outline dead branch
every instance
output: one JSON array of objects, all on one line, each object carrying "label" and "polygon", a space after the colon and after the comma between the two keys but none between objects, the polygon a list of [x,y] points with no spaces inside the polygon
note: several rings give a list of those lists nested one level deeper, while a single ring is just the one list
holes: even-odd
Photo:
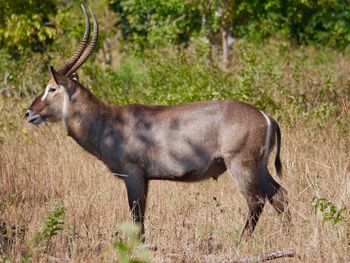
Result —
[{"label": "dead branch", "polygon": [[[279,258],[288,257],[294,257],[294,252],[292,251],[277,251],[275,252],[267,253],[263,253],[257,256],[254,256],[242,259],[232,261],[232,263],[242,263],[257,262],[261,262],[275,259]],[[228,263],[230,262],[225,262]]]},{"label": "dead branch", "polygon": [[[294,251],[275,251],[277,252],[263,253],[257,256],[253,256],[241,259],[233,260],[234,261],[228,260],[221,261],[218,263],[242,263],[261,262],[276,259],[286,257],[294,257]],[[206,261],[206,263],[214,263],[214,261]]]}]

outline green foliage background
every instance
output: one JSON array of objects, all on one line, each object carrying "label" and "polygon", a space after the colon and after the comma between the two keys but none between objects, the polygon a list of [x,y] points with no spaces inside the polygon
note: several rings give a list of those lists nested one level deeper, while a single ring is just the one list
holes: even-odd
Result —
[{"label": "green foliage background", "polygon": [[193,37],[197,37],[202,33],[209,31],[213,34],[217,33],[220,26],[225,26],[234,37],[241,38],[246,38],[251,41],[260,42],[269,37],[279,35],[287,38],[299,44],[305,44],[324,45],[341,49],[346,48],[350,40],[350,3],[346,0],[238,0],[221,1],[199,0],[164,1],[158,0],[146,1],[142,0],[110,0],[110,6],[119,16],[118,25],[122,31],[125,40],[135,43],[137,48],[144,47],[148,45],[162,44],[166,41],[177,44],[187,42]]},{"label": "green foliage background", "polygon": [[[223,1],[201,0],[172,0],[168,1],[156,0],[111,0],[107,2],[102,1],[104,6],[108,4],[109,8],[118,15],[116,25],[122,32],[124,41],[129,44],[131,48],[138,50],[171,44],[177,45],[190,43],[191,39],[209,35],[212,41],[218,38],[218,31],[221,26],[226,27],[233,37],[256,42],[260,42],[270,37],[282,36],[298,44],[311,44],[321,46],[328,46],[343,50],[348,46],[350,39],[350,4],[348,0],[235,0]],[[42,52],[50,48],[54,39],[68,31],[68,27],[72,26],[72,20],[78,13],[78,2],[72,1],[66,1],[68,5],[56,0],[45,1],[41,0],[19,1],[15,0],[11,1],[0,0],[0,46],[12,53],[22,52],[29,50]],[[80,32],[82,27],[77,27],[74,32]]]}]

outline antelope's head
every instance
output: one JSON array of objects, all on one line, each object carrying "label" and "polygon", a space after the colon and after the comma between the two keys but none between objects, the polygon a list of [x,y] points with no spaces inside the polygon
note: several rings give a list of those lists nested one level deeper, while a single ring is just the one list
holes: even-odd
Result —
[{"label": "antelope's head", "polygon": [[68,60],[64,62],[63,66],[56,72],[51,65],[50,70],[51,77],[43,93],[36,97],[26,113],[25,116],[28,122],[38,125],[45,121],[54,122],[65,119],[67,109],[71,98],[75,93],[77,85],[78,77],[76,72],[84,62],[88,59],[97,43],[98,35],[98,23],[96,17],[91,8],[89,8],[93,21],[93,32],[90,43],[88,45],[90,33],[90,19],[83,5],[81,5],[85,18],[86,23],[84,36],[80,44],[73,54]]}]

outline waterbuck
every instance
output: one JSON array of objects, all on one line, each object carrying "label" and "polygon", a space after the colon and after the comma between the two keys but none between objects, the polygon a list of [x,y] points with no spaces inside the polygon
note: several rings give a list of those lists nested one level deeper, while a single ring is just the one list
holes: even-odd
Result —
[{"label": "waterbuck", "polygon": [[63,67],[57,71],[50,67],[51,78],[44,92],[36,98],[25,114],[28,122],[38,125],[45,121],[54,122],[62,120],[68,133],[81,147],[105,163],[113,174],[124,180],[127,190],[129,206],[134,221],[140,224],[142,235],[144,231],[144,219],[149,180],[167,180],[187,182],[195,182],[211,178],[217,178],[227,170],[235,179],[247,202],[249,211],[242,235],[247,238],[252,234],[267,199],[279,213],[283,213],[283,225],[288,228],[290,218],[286,190],[271,177],[267,166],[271,150],[276,146],[275,166],[278,174],[281,174],[282,166],[280,160],[281,132],[276,121],[263,112],[248,104],[235,100],[211,101],[203,101],[174,106],[161,106],[136,104],[121,106],[108,106],[81,84],[77,78],[76,71],[88,58],[96,44],[98,36],[98,24],[94,12],[90,9],[93,20],[93,33],[89,45],[90,25],[89,16],[82,5],[86,23],[84,37],[72,57],[65,62]]}]

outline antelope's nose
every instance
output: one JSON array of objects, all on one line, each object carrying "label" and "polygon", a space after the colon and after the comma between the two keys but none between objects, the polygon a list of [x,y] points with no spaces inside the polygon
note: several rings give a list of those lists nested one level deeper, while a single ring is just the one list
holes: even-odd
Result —
[{"label": "antelope's nose", "polygon": [[37,125],[41,124],[44,120],[43,119],[40,115],[35,113],[30,110],[27,110],[26,114],[25,112],[25,117],[27,121],[27,122],[32,123],[36,125]]}]

